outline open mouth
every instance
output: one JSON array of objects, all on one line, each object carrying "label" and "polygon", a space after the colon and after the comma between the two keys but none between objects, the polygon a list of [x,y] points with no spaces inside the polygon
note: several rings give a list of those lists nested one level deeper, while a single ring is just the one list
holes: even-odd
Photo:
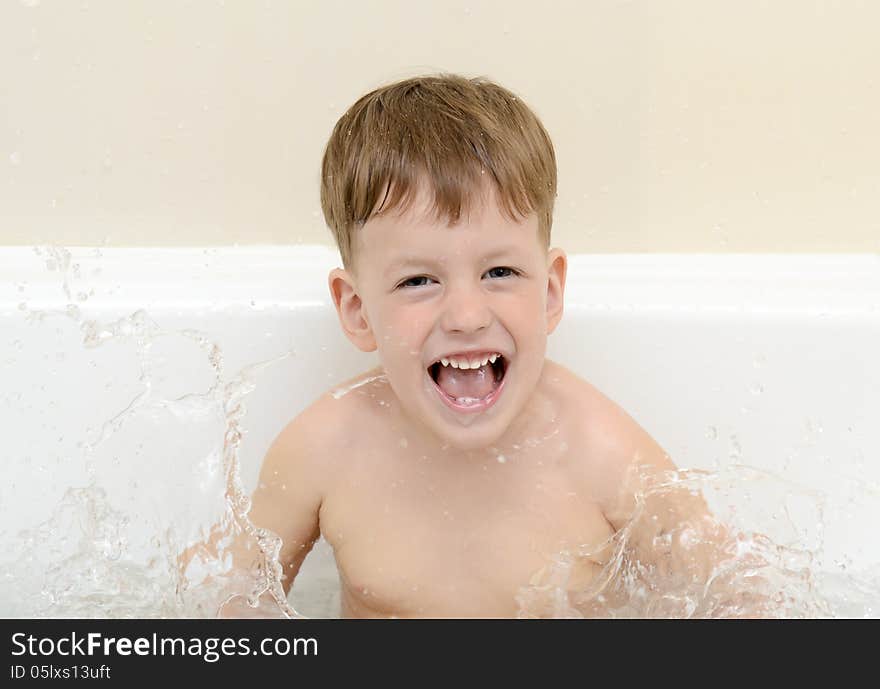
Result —
[{"label": "open mouth", "polygon": [[449,356],[434,362],[427,370],[437,389],[446,404],[457,411],[479,411],[488,407],[495,401],[502,387],[509,363],[504,356],[496,352],[483,352]]}]

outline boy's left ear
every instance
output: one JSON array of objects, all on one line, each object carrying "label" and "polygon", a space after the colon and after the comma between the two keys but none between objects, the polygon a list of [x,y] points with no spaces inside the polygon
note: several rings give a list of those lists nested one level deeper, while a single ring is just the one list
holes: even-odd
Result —
[{"label": "boy's left ear", "polygon": [[564,302],[564,294],[567,266],[567,258],[565,252],[561,249],[556,248],[548,251],[548,277],[546,306],[547,326],[547,334],[552,333],[562,318]]}]

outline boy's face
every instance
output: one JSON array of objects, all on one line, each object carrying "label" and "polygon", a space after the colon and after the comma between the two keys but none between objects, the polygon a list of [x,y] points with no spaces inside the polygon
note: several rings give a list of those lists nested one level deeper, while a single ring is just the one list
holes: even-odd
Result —
[{"label": "boy's face", "polygon": [[525,415],[543,367],[547,337],[561,319],[566,263],[562,250],[547,251],[539,241],[537,215],[515,223],[501,214],[493,189],[487,186],[480,203],[454,227],[435,220],[429,212],[430,199],[423,186],[404,215],[397,210],[372,217],[356,234],[354,241],[354,273],[338,269],[330,273],[329,284],[346,334],[362,351],[376,350],[404,414],[443,443],[464,450],[489,448]]}]

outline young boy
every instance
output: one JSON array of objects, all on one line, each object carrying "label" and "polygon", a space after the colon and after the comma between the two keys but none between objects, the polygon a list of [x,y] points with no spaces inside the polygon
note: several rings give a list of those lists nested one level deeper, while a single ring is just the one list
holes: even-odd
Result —
[{"label": "young boy", "polygon": [[[546,341],[563,317],[566,253],[549,245],[557,178],[552,142],[534,114],[514,94],[486,80],[440,75],[407,79],[361,97],[336,124],[324,155],[321,190],[322,208],[338,245],[344,266],[329,273],[329,286],[343,332],[363,352],[377,351],[381,365],[323,395],[282,430],[267,453],[249,515],[254,525],[278,533],[286,593],[314,542],[322,535],[334,550],[342,588],[343,617],[509,617],[536,612],[521,609],[521,591],[542,579],[558,553],[576,554],[564,586],[573,593],[586,590],[609,556],[612,536],[631,519],[638,491],[675,466],[655,441],[617,405],[566,368],[545,358]],[[701,498],[684,491],[685,497],[666,497],[652,505],[654,515],[628,534],[627,544],[641,564],[668,569],[689,566],[701,577],[719,560],[721,538]],[[656,540],[687,522],[700,533],[690,557],[678,561]],[[601,604],[582,600],[581,614],[602,614]]]}]

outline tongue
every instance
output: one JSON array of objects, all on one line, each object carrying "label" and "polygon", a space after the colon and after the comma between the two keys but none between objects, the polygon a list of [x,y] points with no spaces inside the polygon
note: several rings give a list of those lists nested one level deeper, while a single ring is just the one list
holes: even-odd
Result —
[{"label": "tongue", "polygon": [[453,398],[467,398],[480,399],[485,397],[496,388],[494,372],[490,363],[477,369],[459,369],[448,366],[440,366],[437,381],[438,386],[448,395]]}]

